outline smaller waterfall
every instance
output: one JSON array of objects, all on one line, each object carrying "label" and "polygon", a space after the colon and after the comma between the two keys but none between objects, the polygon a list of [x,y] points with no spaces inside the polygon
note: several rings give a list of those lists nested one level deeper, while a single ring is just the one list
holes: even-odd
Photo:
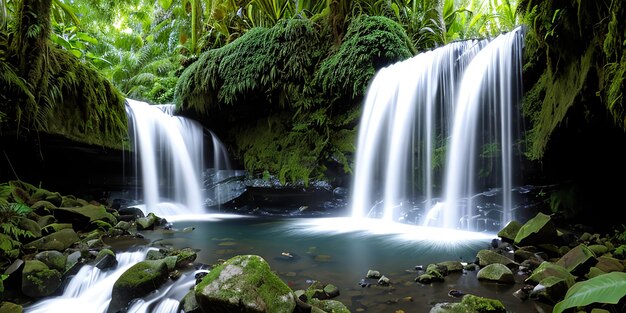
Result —
[{"label": "smaller waterfall", "polygon": [[151,105],[145,102],[127,99],[129,119],[132,137],[133,149],[136,155],[135,168],[141,172],[143,187],[143,201],[146,207],[146,211],[154,213],[158,216],[167,216],[181,214],[200,214],[204,213],[203,205],[204,199],[201,176],[205,167],[204,162],[204,134],[202,126],[196,121],[173,115],[174,105]]},{"label": "smaller waterfall", "polygon": [[[115,269],[101,270],[91,265],[83,265],[76,275],[71,278],[62,295],[48,299],[42,300],[24,309],[24,313],[66,313],[70,312],[83,313],[106,313],[111,299],[113,286],[119,277],[132,266],[145,259],[148,248],[134,252],[122,252],[117,255],[118,264]],[[143,298],[132,301],[125,312],[132,313],[179,313],[180,302],[183,298],[195,284],[195,271],[183,273],[179,279],[165,283],[158,291],[150,294]]]},{"label": "smaller waterfall", "polygon": [[40,301],[29,307],[25,308],[24,313],[52,313],[85,312],[101,313],[106,312],[110,301],[112,289],[115,282],[125,271],[138,262],[144,260],[147,250],[119,253],[117,257],[118,263],[117,267],[113,270],[102,271],[94,266],[88,265],[84,265],[66,286],[62,295],[60,296]]}]

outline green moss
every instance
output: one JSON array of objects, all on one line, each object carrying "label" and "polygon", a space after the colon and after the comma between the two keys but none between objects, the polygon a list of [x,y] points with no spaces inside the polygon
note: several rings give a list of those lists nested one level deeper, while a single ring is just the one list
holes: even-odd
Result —
[{"label": "green moss", "polygon": [[[204,299],[203,290],[212,290],[217,292],[216,299],[228,299],[229,304],[223,303],[226,305],[233,305],[238,308],[241,305],[245,306],[252,305],[260,300],[264,303],[267,310],[278,309],[283,309],[289,306],[292,310],[295,305],[293,298],[285,297],[285,295],[291,295],[292,291],[279,277],[272,273],[268,264],[263,258],[253,255],[243,255],[232,258],[210,271],[195,288],[196,298],[202,306],[202,302]],[[233,288],[223,288],[216,290],[212,288],[215,280],[227,281]],[[231,303],[231,299],[236,299],[235,303]]]},{"label": "green moss", "polygon": [[506,310],[503,304],[498,300],[490,299],[476,296],[472,295],[465,295],[463,298],[461,303],[467,307],[469,312],[485,313],[492,312],[497,313],[495,312],[500,312],[504,313]]},{"label": "green moss", "polygon": [[363,15],[356,18],[349,26],[343,42],[336,53],[323,61],[315,75],[315,79],[321,86],[325,93],[331,95],[344,94],[354,99],[362,97],[365,93],[369,83],[377,71],[381,68],[413,56],[416,52],[404,30],[399,24],[387,18],[380,16],[369,16]]}]

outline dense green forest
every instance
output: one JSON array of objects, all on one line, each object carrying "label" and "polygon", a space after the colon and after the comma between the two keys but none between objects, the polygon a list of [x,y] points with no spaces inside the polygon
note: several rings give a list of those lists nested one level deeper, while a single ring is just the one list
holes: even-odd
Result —
[{"label": "dense green forest", "polygon": [[[528,121],[525,157],[546,167],[549,177],[575,182],[563,195],[575,194],[580,182],[595,186],[603,171],[622,169],[621,155],[597,139],[622,140],[626,122],[623,94],[626,65],[624,7],[621,1],[585,1],[357,0],[215,0],[31,1],[1,0],[0,5],[0,136],[35,136],[40,132],[58,134],[77,141],[121,149],[127,141],[127,124],[123,99],[127,97],[154,103],[176,103],[179,113],[199,120],[225,142],[233,158],[251,174],[270,173],[284,183],[350,175],[361,103],[371,77],[382,67],[457,40],[492,37],[522,25],[525,29],[524,74],[524,113]],[[556,198],[553,206],[574,206]],[[605,161],[613,167],[598,168]]]}]

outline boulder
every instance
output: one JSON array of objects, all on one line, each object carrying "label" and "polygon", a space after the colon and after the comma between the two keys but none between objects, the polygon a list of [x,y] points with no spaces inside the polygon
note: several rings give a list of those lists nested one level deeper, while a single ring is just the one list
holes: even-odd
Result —
[{"label": "boulder", "polygon": [[502,264],[508,267],[514,267],[520,265],[508,257],[500,254],[491,250],[482,249],[484,250],[479,250],[476,257],[478,260],[478,264],[482,267],[492,264]]},{"label": "boulder", "polygon": [[539,212],[536,216],[526,222],[519,230],[515,238],[514,243],[519,246],[546,244],[553,244],[558,242],[558,234],[555,226],[550,216]]},{"label": "boulder", "polygon": [[22,273],[22,284],[21,289],[23,294],[29,297],[38,298],[49,296],[55,292],[61,285],[61,273],[58,271],[50,268],[42,262],[37,260],[26,260],[24,266]]},{"label": "boulder", "polygon": [[168,271],[165,262],[158,260],[145,260],[134,265],[128,269],[118,278],[113,287],[112,291],[111,300],[107,312],[112,313],[123,309],[128,305],[131,300],[144,296],[160,287],[168,278]]},{"label": "boulder", "polygon": [[67,260],[67,256],[58,251],[52,250],[50,251],[44,251],[39,253],[35,255],[35,259],[40,261],[47,265],[49,268],[57,270],[62,273],[65,272],[66,264]]},{"label": "boulder", "polygon": [[254,312],[263,313],[267,312],[278,313],[292,313],[296,305],[295,295],[291,289],[271,271],[269,265],[262,257],[255,255],[240,255],[232,258],[210,271],[195,288],[196,299],[203,312]]},{"label": "boulder", "polygon": [[555,304],[562,299],[565,295],[568,289],[568,285],[567,281],[561,278],[557,277],[546,277],[539,282],[533,289],[530,294],[531,298],[539,300],[549,304]]},{"label": "boulder", "polygon": [[110,268],[116,267],[118,263],[115,253],[111,250],[109,249],[101,249],[98,253],[96,257],[94,262],[96,267],[102,270]]},{"label": "boulder", "polygon": [[572,249],[558,260],[556,264],[561,266],[568,270],[571,273],[575,275],[581,275],[587,273],[591,267],[597,263],[597,258],[596,260],[595,255],[585,244],[580,244]]},{"label": "boulder", "polygon": [[495,263],[486,266],[477,272],[477,280],[485,280],[497,282],[507,284],[514,284],[515,282],[514,275],[512,271],[504,264]]},{"label": "boulder", "polygon": [[1,302],[0,305],[0,313],[22,313],[23,311],[23,307],[20,305],[10,302]]},{"label": "boulder", "polygon": [[95,221],[103,221],[112,224],[118,223],[116,219],[111,213],[107,212],[105,207],[102,205],[96,205],[89,204],[75,207],[60,207],[54,210],[53,215],[60,221],[72,224],[75,229],[84,229],[91,223]]},{"label": "boulder", "polygon": [[539,284],[544,278],[551,277],[555,277],[563,279],[567,284],[568,288],[572,286],[575,282],[575,277],[568,270],[561,266],[554,263],[546,262],[542,262],[532,273],[528,278],[526,278],[525,282],[535,285]]},{"label": "boulder", "polygon": [[517,221],[512,221],[508,223],[507,224],[506,226],[497,233],[497,236],[501,238],[502,241],[510,243],[514,243],[517,234],[523,225]]},{"label": "boulder", "polygon": [[25,248],[33,248],[39,251],[48,250],[52,250],[63,251],[74,244],[75,242],[79,241],[79,237],[73,229],[63,229],[33,241],[24,245]]},{"label": "boulder", "polygon": [[445,261],[443,262],[437,263],[437,266],[441,266],[446,268],[447,273],[462,271],[464,267],[462,263],[459,261]]},{"label": "boulder", "polygon": [[504,306],[499,300],[484,298],[469,294],[462,297],[461,303],[440,303],[435,305],[430,311],[430,313],[446,313],[469,312],[492,313],[506,313],[506,310]]}]

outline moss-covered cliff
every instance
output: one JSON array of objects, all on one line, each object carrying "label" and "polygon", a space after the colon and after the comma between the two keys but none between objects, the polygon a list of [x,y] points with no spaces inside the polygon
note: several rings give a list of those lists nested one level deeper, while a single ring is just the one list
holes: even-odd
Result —
[{"label": "moss-covered cliff", "polygon": [[592,218],[602,217],[602,212],[612,210],[618,202],[617,196],[626,185],[621,178],[626,174],[625,153],[621,147],[626,139],[626,114],[623,96],[626,61],[624,53],[626,34],[625,20],[626,13],[623,1],[542,1],[526,0],[519,3],[519,10],[524,13],[528,31],[526,41],[526,63],[524,69],[525,92],[524,109],[532,124],[528,134],[530,150],[526,154],[532,159],[541,161],[545,178],[551,182],[563,183],[561,190],[552,196],[552,208],[573,217]]},{"label": "moss-covered cliff", "polygon": [[[207,51],[183,72],[176,89],[177,103],[183,113],[200,119],[226,143],[232,156],[253,175],[267,171],[276,176],[283,182],[293,182],[330,177],[338,177],[351,171],[351,161],[361,103],[369,82],[378,69],[412,56],[415,52],[403,29],[396,23],[384,17],[361,16],[352,22],[339,46],[333,46],[330,32],[309,20],[299,19],[284,20],[271,28],[254,28],[232,43],[221,48]],[[334,175],[324,176],[330,169]]]},{"label": "moss-covered cliff", "polygon": [[67,51],[55,47],[50,41],[50,16],[51,0],[41,1],[20,1],[14,20],[15,27],[0,29],[0,83],[0,135],[20,135],[27,136],[39,132],[57,134],[81,142],[109,147],[122,148],[122,143],[127,131],[124,99],[120,92],[95,69],[91,65],[83,63]]}]

